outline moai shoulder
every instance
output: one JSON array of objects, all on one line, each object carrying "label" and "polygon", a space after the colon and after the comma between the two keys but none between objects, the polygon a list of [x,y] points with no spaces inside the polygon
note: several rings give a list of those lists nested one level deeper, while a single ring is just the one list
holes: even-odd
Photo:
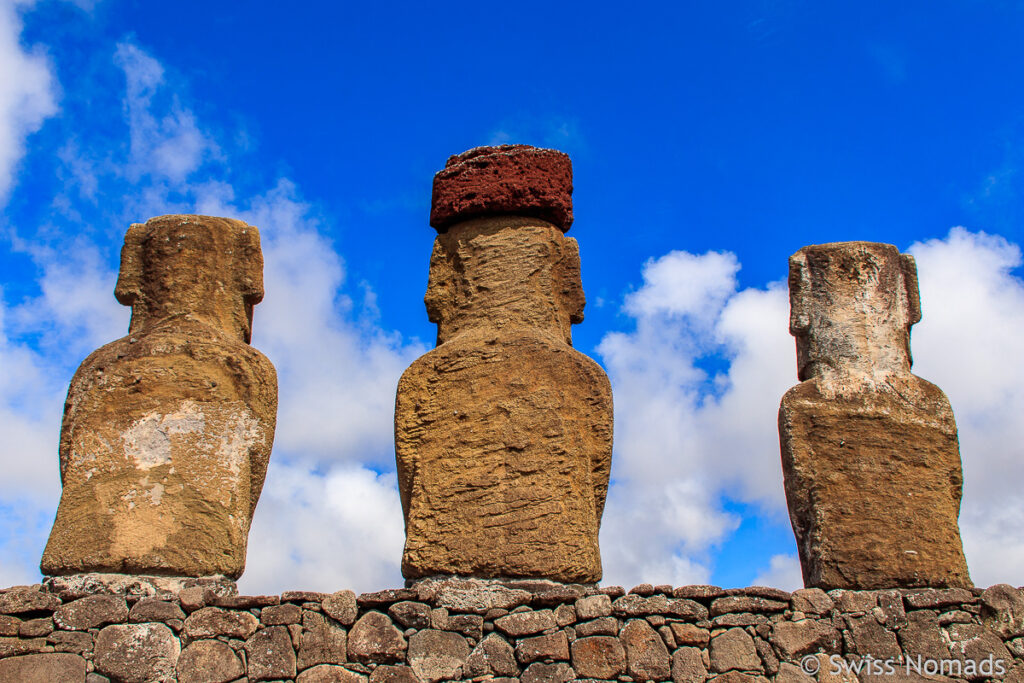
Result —
[{"label": "moai shoulder", "polygon": [[41,566],[44,575],[62,575],[92,572],[195,577],[220,575],[236,579],[244,569],[249,524],[264,482],[274,434],[277,403],[277,382],[274,366],[250,344],[253,306],[263,298],[262,261],[258,229],[239,220],[173,214],[131,226],[126,236],[115,295],[120,303],[133,307],[128,335],[93,352],[75,373],[68,392],[60,440],[62,498]]},{"label": "moai shoulder", "polygon": [[804,247],[790,258],[791,333],[796,337],[799,384],[787,392],[780,405],[779,426],[786,494],[806,585],[824,588],[870,589],[919,586],[970,586],[960,538],[958,520],[963,480],[955,420],[948,400],[939,388],[911,373],[910,327],[922,318],[914,259],[888,244],[849,242]]},{"label": "moai shoulder", "polygon": [[609,479],[612,437],[611,385],[598,363],[572,348],[570,326],[583,320],[583,303],[578,244],[563,234],[571,223],[571,168],[566,154],[523,146],[479,148],[453,158],[435,178],[432,223],[439,233],[434,244],[425,302],[430,320],[437,324],[437,347],[413,363],[400,379],[396,402],[396,455],[407,537],[402,567],[407,578],[447,574],[481,577],[535,577],[567,582],[596,582],[601,576],[598,532]]}]

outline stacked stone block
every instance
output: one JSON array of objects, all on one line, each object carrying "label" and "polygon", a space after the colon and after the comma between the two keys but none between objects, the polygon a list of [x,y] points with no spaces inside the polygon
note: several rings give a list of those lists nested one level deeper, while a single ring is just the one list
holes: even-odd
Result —
[{"label": "stacked stone block", "polygon": [[[46,586],[16,587],[0,592],[0,681],[58,680],[73,683],[165,681],[218,683],[271,681],[367,683],[430,683],[491,680],[497,683],[585,680],[796,683],[815,679],[806,673],[810,656],[824,673],[833,665],[833,654],[854,665],[872,658],[984,661],[989,656],[1004,663],[1005,675],[995,677],[1013,683],[1024,681],[1024,589],[1001,585],[987,589],[906,589],[867,591],[804,589],[791,593],[769,588],[726,590],[711,586],[637,586],[627,593],[620,587],[448,580],[419,583],[416,587],[364,594],[293,591],[271,596],[220,596],[199,585],[176,592],[156,592],[141,583],[136,594],[82,594],[53,582]],[[857,676],[833,677],[820,673],[818,680],[858,680]],[[964,675],[953,679],[983,680],[993,677]]]}]

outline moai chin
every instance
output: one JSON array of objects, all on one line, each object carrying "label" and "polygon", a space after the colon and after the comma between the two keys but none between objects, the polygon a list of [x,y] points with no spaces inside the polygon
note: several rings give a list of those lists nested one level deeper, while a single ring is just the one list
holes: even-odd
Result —
[{"label": "moai chin", "polygon": [[249,345],[253,306],[263,298],[262,261],[258,229],[239,220],[203,216],[167,215],[128,228],[115,295],[120,303],[133,307],[129,335],[96,350],[83,362],[70,383],[61,432],[60,465],[63,489],[57,515],[41,564],[42,573],[52,576],[89,573],[238,578],[244,568],[249,527],[264,481],[274,434],[277,403],[277,377],[272,363]]},{"label": "moai chin", "polygon": [[477,148],[451,158],[434,179],[431,225],[437,229],[425,302],[430,320],[437,324],[437,347],[413,363],[402,376],[397,391],[395,423],[398,476],[406,528],[402,570],[408,579],[446,574],[494,579],[525,577],[584,583],[598,582],[601,572],[598,533],[609,480],[612,440],[612,399],[609,381],[599,365],[571,347],[570,325],[582,322],[584,304],[577,242],[562,235],[571,226],[571,164],[566,154],[522,145]]},{"label": "moai chin", "polygon": [[948,400],[939,388],[911,373],[910,328],[921,318],[916,267],[913,258],[884,243],[847,242],[804,247],[790,258],[791,332],[796,338],[799,384],[784,394],[779,411],[779,428],[786,495],[806,586],[827,589],[873,589],[926,586],[971,586],[957,523],[963,482],[955,420]]}]

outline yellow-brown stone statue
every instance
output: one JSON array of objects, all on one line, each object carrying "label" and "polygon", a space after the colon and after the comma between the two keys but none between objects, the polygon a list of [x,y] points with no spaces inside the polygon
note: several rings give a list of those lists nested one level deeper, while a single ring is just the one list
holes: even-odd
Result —
[{"label": "yellow-brown stone statue", "polygon": [[431,225],[437,229],[425,302],[430,320],[437,324],[437,347],[407,368],[398,385],[395,420],[397,469],[407,532],[401,570],[407,578],[448,575],[494,578],[528,577],[580,583],[596,582],[602,577],[598,535],[609,479],[612,442],[612,397],[607,376],[594,361],[571,347],[570,325],[582,322],[584,304],[577,242],[563,234],[571,224],[572,167],[566,154],[522,145],[477,148],[451,158],[434,179]]},{"label": "yellow-brown stone statue", "polygon": [[129,335],[93,351],[74,375],[68,393],[60,439],[60,465],[63,490],[57,515],[40,567],[50,576],[91,573],[238,578],[244,568],[249,527],[264,481],[274,434],[277,403],[277,377],[271,362],[249,345],[253,306],[263,298],[262,259],[258,229],[235,219],[171,214],[130,226],[125,239],[115,296],[120,303],[133,307]]},{"label": "yellow-brown stone statue", "polygon": [[916,266],[911,256],[900,253],[894,245],[865,242],[845,242],[804,247],[790,258],[791,333],[796,337],[799,383],[782,397],[779,422],[785,488],[806,586],[827,589],[873,589],[926,586],[971,586],[957,523],[963,482],[955,419],[947,397],[937,386],[911,374],[910,327],[921,319]]}]

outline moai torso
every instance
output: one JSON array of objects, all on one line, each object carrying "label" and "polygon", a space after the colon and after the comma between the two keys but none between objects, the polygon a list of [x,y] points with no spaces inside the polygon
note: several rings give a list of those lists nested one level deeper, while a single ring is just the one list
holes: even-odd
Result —
[{"label": "moai torso", "polygon": [[478,149],[453,158],[435,179],[433,224],[440,232],[434,245],[426,303],[430,319],[438,325],[437,347],[413,363],[400,380],[396,404],[396,456],[407,538],[401,567],[408,578],[442,575],[543,578],[566,582],[596,582],[601,576],[598,534],[609,478],[612,438],[611,386],[599,365],[571,347],[570,325],[582,321],[583,300],[577,243],[562,234],[571,222],[569,161],[562,153],[519,146]]},{"label": "moai torso", "polygon": [[92,352],[74,375],[68,392],[60,442],[60,459],[63,490],[55,522],[42,559],[42,572],[50,576],[94,572],[195,577],[221,575],[236,579],[244,569],[248,530],[264,481],[274,433],[277,402],[276,372],[269,360],[249,345],[253,305],[262,299],[262,257],[257,229],[237,220],[199,216],[171,215],[132,225],[126,236],[116,297],[123,304],[133,306],[129,335]]},{"label": "moai torso", "polygon": [[971,586],[958,528],[962,475],[956,425],[948,399],[938,387],[910,373],[910,327],[921,318],[914,260],[888,244],[851,242],[805,247],[790,258],[791,331],[797,341],[799,385],[788,391],[780,404],[779,425],[785,488],[806,587],[866,589],[923,586]]}]

